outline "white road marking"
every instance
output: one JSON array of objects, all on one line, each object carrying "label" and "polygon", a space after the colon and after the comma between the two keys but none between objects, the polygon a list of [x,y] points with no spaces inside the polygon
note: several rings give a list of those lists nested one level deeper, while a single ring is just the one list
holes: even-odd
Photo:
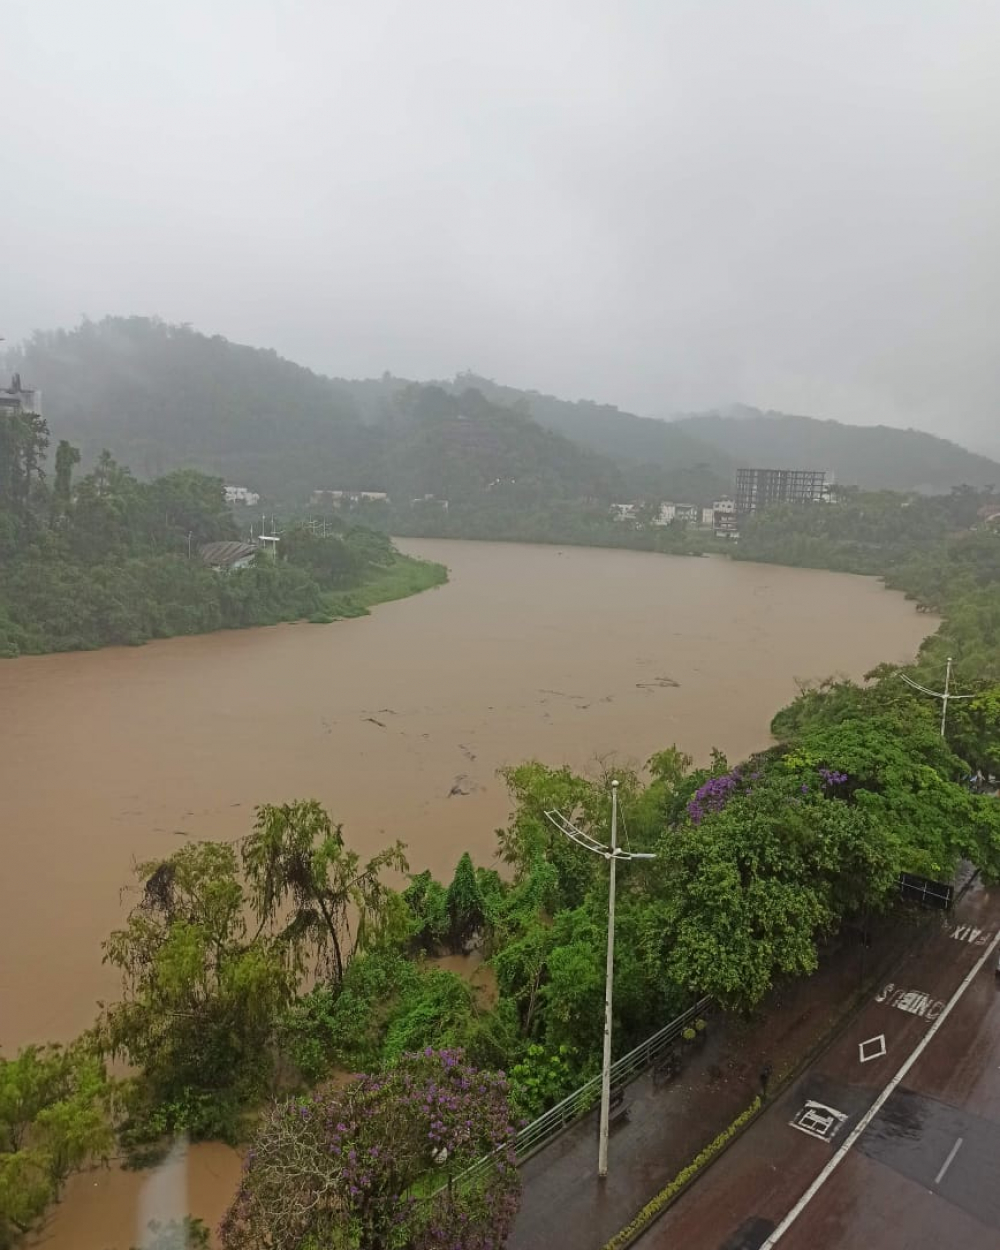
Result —
[{"label": "white road marking", "polygon": [[760,1248],[760,1250],[769,1250],[776,1245],[809,1204],[836,1169],[926,1048],[966,990],[1000,943],[1000,931],[991,944],[969,972],[907,1059],[802,1196]]},{"label": "white road marking", "polygon": [[878,1003],[888,1002],[891,1006],[908,1013],[918,1015],[929,1020],[935,1020],[945,1005],[942,1000],[932,1000],[928,994],[916,989],[909,990],[897,988],[894,983],[890,983],[876,995],[874,1001]]},{"label": "white road marking", "polygon": [[[877,1058],[884,1057],[887,1053],[886,1039],[884,1033],[859,1043],[859,1062],[864,1063]],[[866,1048],[872,1048],[867,1053]]]},{"label": "white road marking", "polygon": [[954,1159],[963,1142],[964,1138],[958,1137],[940,1170],[935,1178],[934,1184],[938,1186]]},{"label": "white road marking", "polygon": [[810,1099],[790,1123],[790,1125],[821,1140],[831,1141],[847,1118],[846,1114],[826,1105]]}]

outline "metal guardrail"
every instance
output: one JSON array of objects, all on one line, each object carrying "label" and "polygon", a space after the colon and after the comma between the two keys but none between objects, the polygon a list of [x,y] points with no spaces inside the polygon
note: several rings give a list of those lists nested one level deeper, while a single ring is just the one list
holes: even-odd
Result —
[{"label": "metal guardrail", "polygon": [[[580,1120],[599,1103],[601,1090],[601,1075],[598,1074],[518,1132],[514,1143],[518,1165],[547,1146],[565,1131]],[[625,1087],[654,1064],[655,1060],[682,1035],[685,1029],[707,1010],[711,999],[705,997],[611,1065],[611,1094]],[[451,1179],[452,1186],[471,1181],[488,1166],[495,1154],[481,1157]]]},{"label": "metal guardrail", "polygon": [[942,910],[950,910],[954,897],[954,889],[951,884],[928,879],[903,872],[899,876],[899,887],[900,897],[907,901],[913,901]]}]

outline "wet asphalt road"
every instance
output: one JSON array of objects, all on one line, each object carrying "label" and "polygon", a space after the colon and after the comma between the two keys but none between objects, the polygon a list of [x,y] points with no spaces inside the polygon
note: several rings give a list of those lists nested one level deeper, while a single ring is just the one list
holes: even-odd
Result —
[{"label": "wet asphalt road", "polygon": [[[682,1246],[689,1250],[856,1250],[860,1247],[887,1250],[1000,1250],[1000,986],[995,949],[945,1016],[946,1005],[999,935],[1000,891],[975,887],[880,991],[846,1031],[636,1244],[644,1250]],[[781,1227],[909,1057],[927,1039],[938,1020],[937,1031],[848,1151],[787,1227]]]}]

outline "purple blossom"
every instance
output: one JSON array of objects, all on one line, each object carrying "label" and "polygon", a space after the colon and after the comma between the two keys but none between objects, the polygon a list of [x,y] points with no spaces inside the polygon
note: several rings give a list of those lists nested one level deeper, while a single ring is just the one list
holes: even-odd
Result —
[{"label": "purple blossom", "polygon": [[[220,1228],[223,1246],[230,1250],[261,1250],[326,1240],[328,1229],[356,1220],[386,1244],[396,1244],[401,1233],[412,1250],[452,1246],[459,1250],[488,1250],[503,1245],[518,1206],[519,1184],[505,1078],[470,1067],[460,1050],[429,1050],[403,1056],[393,1069],[357,1079],[338,1090],[318,1089],[309,1097],[275,1105],[263,1118],[238,1195]],[[487,1156],[491,1165],[447,1191],[445,1175],[460,1176],[469,1163]],[[411,1188],[424,1176],[417,1198]]]},{"label": "purple blossom", "polygon": [[824,788],[831,788],[835,786],[845,784],[848,780],[848,774],[831,769],[823,768],[819,768],[818,771],[823,780]]},{"label": "purple blossom", "polygon": [[698,824],[708,814],[721,811],[729,800],[737,791],[743,780],[739,769],[733,769],[731,772],[711,777],[698,788],[688,804],[688,813],[693,823]]}]

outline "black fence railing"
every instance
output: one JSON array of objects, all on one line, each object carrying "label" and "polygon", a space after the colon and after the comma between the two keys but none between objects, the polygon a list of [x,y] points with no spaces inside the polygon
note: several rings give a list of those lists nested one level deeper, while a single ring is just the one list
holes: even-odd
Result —
[{"label": "black fence railing", "polygon": [[[544,1148],[594,1108],[600,1099],[602,1077],[598,1074],[518,1132],[515,1143],[517,1162],[521,1163]],[[624,1090],[627,1085],[655,1064],[657,1060],[709,1006],[710,1000],[707,996],[615,1062],[611,1066],[611,1094]],[[452,1186],[472,1183],[481,1172],[488,1167],[494,1155],[485,1155],[451,1179]]]}]

